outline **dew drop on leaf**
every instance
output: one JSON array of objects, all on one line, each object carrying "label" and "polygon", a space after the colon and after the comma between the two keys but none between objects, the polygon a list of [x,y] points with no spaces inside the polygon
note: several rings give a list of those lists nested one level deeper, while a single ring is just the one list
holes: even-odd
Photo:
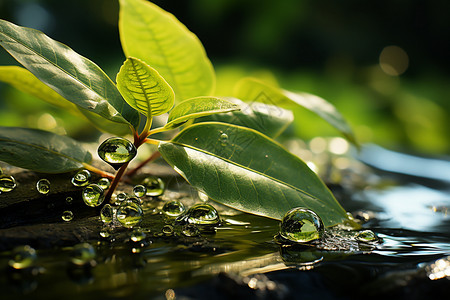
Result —
[{"label": "dew drop on leaf", "polygon": [[133,143],[126,139],[118,137],[114,137],[106,140],[98,147],[98,153],[99,157],[109,164],[116,170],[120,168],[124,164],[132,160],[137,154],[137,150]]},{"label": "dew drop on leaf", "polygon": [[82,197],[85,204],[92,207],[95,207],[100,206],[104,199],[104,192],[102,188],[96,184],[91,184],[84,188],[84,189],[82,193]]},{"label": "dew drop on leaf", "polygon": [[45,195],[49,193],[50,189],[50,181],[46,179],[40,179],[36,184],[37,191],[41,194]]},{"label": "dew drop on leaf", "polygon": [[176,220],[177,223],[187,224],[202,225],[219,225],[220,221],[219,213],[217,211],[212,205],[204,203],[199,203],[189,208],[185,214],[179,216]]},{"label": "dew drop on leaf", "polygon": [[163,194],[165,189],[165,185],[164,181],[160,178],[152,176],[148,176],[143,180],[142,185],[146,187],[147,191],[146,192],[146,196],[152,196],[154,197],[159,196]]},{"label": "dew drop on leaf", "polygon": [[91,177],[91,173],[87,170],[80,170],[72,177],[71,181],[74,186],[79,187],[85,186],[88,185]]},{"label": "dew drop on leaf", "polygon": [[105,204],[101,210],[100,213],[100,217],[103,223],[107,224],[113,221],[114,216],[115,212],[115,208],[114,208],[109,204]]},{"label": "dew drop on leaf", "polygon": [[228,142],[228,135],[225,133],[221,133],[219,140],[222,147],[223,145],[224,147],[227,146]]},{"label": "dew drop on leaf", "polygon": [[176,217],[180,215],[185,211],[185,207],[184,206],[180,201],[176,200],[172,200],[166,203],[165,203],[162,209],[162,211],[166,216],[171,217]]},{"label": "dew drop on leaf", "polygon": [[13,190],[16,186],[16,182],[13,176],[5,175],[0,175],[0,192],[9,192]]},{"label": "dew drop on leaf", "polygon": [[9,264],[12,268],[17,269],[24,269],[33,266],[37,258],[36,250],[28,245],[23,245],[25,246],[19,246],[14,248],[12,252],[12,257],[9,261]]},{"label": "dew drop on leaf", "polygon": [[74,217],[74,216],[73,212],[68,210],[69,211],[64,211],[62,214],[62,220],[66,221],[67,222],[71,221]]},{"label": "dew drop on leaf", "polygon": [[124,227],[129,228],[136,227],[134,226],[139,225],[143,218],[143,211],[141,207],[139,205],[132,201],[127,200],[119,206],[116,213],[117,219]]},{"label": "dew drop on leaf", "polygon": [[96,254],[96,252],[92,245],[88,243],[82,243],[74,246],[74,247],[70,254],[70,258],[71,262],[75,265],[82,266],[89,264],[90,264],[94,261]]},{"label": "dew drop on leaf", "polygon": [[358,232],[358,234],[356,236],[356,240],[360,242],[373,242],[378,240],[377,236],[376,235],[373,231],[369,230],[365,230]]},{"label": "dew drop on leaf", "polygon": [[140,198],[146,195],[147,189],[145,186],[140,184],[141,185],[137,185],[135,187],[134,185],[133,192],[136,197]]},{"label": "dew drop on leaf", "polygon": [[324,231],[324,226],[322,221],[320,217],[313,211],[309,209],[305,208],[298,207],[291,210],[286,213],[283,218],[280,225],[280,233],[281,237],[289,241],[293,242],[304,243],[321,238]]},{"label": "dew drop on leaf", "polygon": [[101,178],[97,183],[103,190],[107,190],[110,186],[110,184],[111,184],[109,179],[107,178]]}]

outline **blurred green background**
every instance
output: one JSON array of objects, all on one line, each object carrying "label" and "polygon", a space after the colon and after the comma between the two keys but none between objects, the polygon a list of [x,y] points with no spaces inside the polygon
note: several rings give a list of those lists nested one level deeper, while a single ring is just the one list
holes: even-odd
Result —
[{"label": "blurred green background", "polygon": [[[245,0],[193,0],[189,1],[161,0],[153,2],[173,14],[201,39],[217,73],[217,95],[230,95],[234,84],[240,77],[249,75],[276,79],[282,87],[289,90],[310,92],[325,98],[336,106],[348,120],[362,143],[376,143],[391,149],[423,154],[448,155],[450,150],[449,135],[450,90],[448,82],[450,74],[450,17],[450,1],[390,0],[367,1],[293,0],[267,1]],[[118,0],[0,0],[0,17],[20,25],[39,29],[51,37],[68,45],[76,51],[98,63],[113,79],[124,59],[117,30]],[[0,83],[0,125],[35,127],[67,134],[82,139],[89,124],[5,85]],[[330,127],[307,111],[297,111],[297,121],[294,129],[302,138],[309,139],[317,135],[333,136],[338,134]],[[9,55],[1,49],[0,65],[17,64]]]}]

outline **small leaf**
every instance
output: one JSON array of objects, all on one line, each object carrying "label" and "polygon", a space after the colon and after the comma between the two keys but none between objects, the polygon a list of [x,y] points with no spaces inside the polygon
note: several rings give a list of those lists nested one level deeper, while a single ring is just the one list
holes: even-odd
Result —
[{"label": "small leaf", "polygon": [[122,45],[125,55],[139,58],[154,68],[164,77],[174,90],[177,101],[199,96],[210,95],[214,87],[215,81],[215,74],[211,63],[207,57],[204,48],[196,36],[191,32],[171,14],[163,10],[149,1],[137,0],[120,0],[119,30]]},{"label": "small leaf", "polygon": [[334,127],[352,143],[357,144],[353,133],[349,125],[333,105],[320,97],[306,93],[295,93],[268,85],[254,78],[245,78],[238,82],[235,88],[235,96],[245,101],[257,101],[262,98],[266,99],[274,105],[285,107],[292,107],[292,105],[299,105],[315,113]]},{"label": "small leaf", "polygon": [[69,137],[57,135],[49,132],[40,130],[15,127],[0,127],[0,160],[16,166],[39,172],[50,173],[61,173],[79,169],[92,160],[91,154],[87,151],[77,142]]},{"label": "small leaf", "polygon": [[148,118],[162,114],[168,111],[172,108],[174,101],[174,93],[172,89],[156,70],[152,68],[142,61],[135,58],[129,57],[121,67],[116,79],[118,88],[122,95],[129,105],[143,114]]},{"label": "small leaf", "polygon": [[170,111],[168,119],[168,123],[163,127],[167,129],[172,129],[177,127],[189,120],[192,119],[215,114],[224,113],[234,111],[240,109],[239,105],[233,103],[224,99],[219,98],[215,97],[196,97],[183,101],[177,105]]},{"label": "small leaf", "polygon": [[114,122],[130,124],[137,128],[139,121],[139,114],[124,101],[115,85],[111,80],[96,64],[75,52],[67,46],[52,39],[41,32],[33,29],[18,26],[4,20],[0,20],[0,45],[25,67],[39,79],[67,100],[77,105],[100,115]]},{"label": "small leaf", "polygon": [[320,216],[326,226],[332,226],[348,220],[345,210],[339,204],[325,185],[309,167],[297,157],[288,152],[281,146],[272,140],[256,131],[243,127],[216,122],[196,124],[187,128],[181,132],[170,142],[160,142],[159,151],[167,162],[171,165],[192,185],[205,193],[216,201],[231,207],[247,212],[280,220],[286,212],[295,207],[305,207],[313,210]]},{"label": "small leaf", "polygon": [[237,98],[228,98],[228,100],[242,107],[239,111],[235,111],[228,113],[211,115],[197,119],[196,122],[205,122],[209,121],[222,122],[242,126],[256,130],[272,138],[278,137],[294,120],[294,116],[292,112],[281,107],[259,102],[245,103]]}]

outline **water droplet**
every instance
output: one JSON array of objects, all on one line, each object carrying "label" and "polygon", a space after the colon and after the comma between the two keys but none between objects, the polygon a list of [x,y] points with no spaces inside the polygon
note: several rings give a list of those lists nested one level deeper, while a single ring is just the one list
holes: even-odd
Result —
[{"label": "water droplet", "polygon": [[218,225],[220,222],[220,218],[218,213],[216,209],[211,205],[205,203],[201,203],[195,205],[188,209],[186,213],[178,217],[176,220],[177,223],[181,223],[199,225]]},{"label": "water droplet", "polygon": [[93,265],[92,264],[95,258],[96,254],[96,252],[92,245],[88,243],[83,243],[75,245],[70,255],[71,262],[76,265],[81,266],[82,266],[89,264]]},{"label": "water droplet", "polygon": [[181,231],[184,236],[191,237],[195,237],[200,235],[200,231],[199,231],[198,227],[192,224],[187,224],[182,227]]},{"label": "water droplet", "polygon": [[124,164],[132,160],[137,154],[137,150],[133,143],[126,139],[118,137],[114,137],[106,140],[99,146],[98,150],[98,154],[102,159],[113,167],[117,170]]},{"label": "water droplet", "polygon": [[225,133],[221,133],[219,140],[222,147],[223,146],[227,146],[228,142],[228,135]]},{"label": "water droplet", "polygon": [[12,252],[12,258],[13,259],[9,260],[9,264],[12,268],[17,269],[24,269],[33,266],[37,258],[36,250],[28,245],[23,245],[25,246],[19,246],[14,248]]},{"label": "water droplet", "polygon": [[161,178],[156,177],[152,176],[148,176],[143,180],[142,185],[146,186],[147,191],[146,192],[146,196],[152,196],[154,197],[159,196],[163,194],[165,189],[165,185]]},{"label": "water droplet", "polygon": [[5,175],[0,175],[0,192],[9,192],[13,190],[16,186],[16,182],[13,176]]},{"label": "water droplet", "polygon": [[116,215],[119,222],[125,227],[129,228],[133,227],[137,225],[142,221],[143,215],[143,211],[141,207],[137,204],[132,201],[127,200],[122,204],[120,206],[117,211]]},{"label": "water droplet", "polygon": [[110,186],[110,184],[111,184],[109,179],[107,178],[101,178],[97,183],[103,190],[107,190]]},{"label": "water droplet", "polygon": [[113,221],[115,212],[115,208],[114,208],[109,204],[105,204],[101,210],[100,213],[100,217],[103,223],[107,224]]},{"label": "water droplet", "polygon": [[85,186],[88,185],[91,177],[91,173],[87,170],[80,170],[72,177],[71,181],[74,186],[79,187]]},{"label": "water droplet", "polygon": [[184,205],[180,202],[176,200],[172,200],[166,203],[165,203],[162,209],[163,212],[166,216],[171,217],[176,217],[182,214],[185,210],[185,209]]},{"label": "water droplet", "polygon": [[130,234],[130,240],[135,243],[140,242],[146,238],[146,234],[145,233],[142,229],[138,228],[135,228]]},{"label": "water droplet", "polygon": [[144,185],[136,185],[135,187],[134,185],[133,191],[134,195],[139,198],[140,198],[146,195],[147,189]]},{"label": "water droplet", "polygon": [[373,242],[378,240],[377,236],[376,235],[373,231],[369,230],[365,230],[358,232],[358,234],[356,236],[356,240],[360,242]]},{"label": "water droplet", "polygon": [[293,242],[298,242],[302,243],[311,241],[317,239],[321,238],[324,231],[324,226],[322,221],[318,215],[314,211],[304,208],[297,207],[291,210],[285,214],[280,225],[280,233],[281,237]]},{"label": "water droplet", "polygon": [[66,198],[65,201],[67,205],[71,205],[73,202],[73,198],[69,196],[69,197]]},{"label": "water droplet", "polygon": [[66,221],[67,222],[71,221],[74,217],[74,215],[72,211],[64,211],[62,214],[62,220]]},{"label": "water droplet", "polygon": [[201,191],[198,191],[198,195],[199,199],[203,201],[204,202],[208,201],[209,199],[208,195]]},{"label": "water droplet", "polygon": [[110,239],[108,240],[113,241],[112,236],[113,231],[111,227],[109,226],[103,226],[99,233],[100,236],[105,239]]},{"label": "water droplet", "polygon": [[93,207],[100,206],[104,199],[104,192],[102,188],[96,184],[91,184],[84,188],[82,195],[82,197],[86,205]]},{"label": "water droplet", "polygon": [[173,235],[174,231],[173,226],[169,225],[165,225],[164,227],[163,225],[162,232],[165,236],[169,236]]},{"label": "water droplet", "polygon": [[124,192],[122,192],[116,195],[116,202],[120,203],[128,199],[128,195]]},{"label": "water droplet", "polygon": [[48,194],[50,190],[50,181],[46,179],[41,179],[36,183],[36,187],[38,191],[38,192],[44,195]]},{"label": "water droplet", "polygon": [[143,202],[140,198],[133,197],[129,197],[128,199],[127,197],[127,201],[131,201],[135,203],[140,206],[141,204],[142,206]]}]

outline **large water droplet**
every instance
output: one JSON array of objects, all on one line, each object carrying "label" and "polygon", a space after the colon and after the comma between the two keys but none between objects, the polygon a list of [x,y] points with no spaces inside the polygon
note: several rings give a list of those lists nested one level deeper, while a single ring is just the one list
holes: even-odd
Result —
[{"label": "large water droplet", "polygon": [[88,185],[91,177],[91,173],[87,170],[80,170],[72,177],[71,181],[74,186],[80,187]]},{"label": "large water droplet", "polygon": [[152,176],[148,176],[143,180],[142,185],[146,186],[147,191],[146,192],[146,196],[152,196],[154,197],[159,196],[163,194],[165,189],[165,185],[161,178],[156,177]]},{"label": "large water droplet", "polygon": [[204,203],[199,203],[189,208],[187,212],[176,219],[178,223],[182,223],[198,225],[218,225],[220,222],[220,218],[218,213],[216,209],[211,205]]},{"label": "large water droplet", "polygon": [[74,264],[78,266],[92,265],[94,261],[96,254],[95,250],[91,244],[87,243],[83,243],[75,245],[70,255],[71,261]]},{"label": "large water droplet", "polygon": [[109,179],[107,178],[101,178],[97,183],[103,190],[107,190],[110,186],[111,183]]},{"label": "large water droplet", "polygon": [[12,253],[12,257],[9,261],[9,265],[14,268],[17,269],[24,269],[33,266],[37,258],[36,250],[28,245],[24,245],[26,246],[19,246],[13,249]]},{"label": "large water droplet", "polygon": [[285,214],[280,225],[280,236],[289,241],[302,243],[311,241],[317,239],[321,238],[324,231],[324,226],[322,221],[318,215],[314,211],[304,208],[299,207],[291,210]]},{"label": "large water droplet", "polygon": [[106,162],[110,164],[113,168],[118,169],[124,164],[132,160],[137,154],[137,150],[133,143],[126,139],[118,137],[114,137],[106,140],[99,146],[98,151],[98,155]]},{"label": "large water droplet", "polygon": [[95,207],[100,206],[104,199],[104,192],[102,188],[96,184],[91,184],[86,187],[85,188],[82,193],[82,197],[85,204],[92,207]]},{"label": "large water droplet", "polygon": [[50,189],[50,181],[46,179],[41,179],[36,183],[36,187],[39,193],[45,195],[49,193]]},{"label": "large water droplet", "polygon": [[114,216],[115,212],[115,208],[113,207],[109,204],[105,204],[101,210],[100,213],[100,217],[103,223],[107,224],[113,221]]},{"label": "large water droplet", "polygon": [[185,209],[184,205],[180,202],[176,200],[172,200],[164,204],[162,211],[166,216],[171,217],[176,217],[182,214],[185,210]]},{"label": "large water droplet", "polygon": [[221,133],[219,140],[222,147],[223,146],[227,146],[228,144],[228,135],[225,133]]},{"label": "large water droplet", "polygon": [[147,189],[144,185],[137,185],[133,187],[133,192],[136,197],[140,198],[146,195]]},{"label": "large water droplet", "polygon": [[137,225],[142,221],[143,215],[143,211],[141,207],[133,201],[128,201],[128,200],[123,203],[120,206],[117,210],[117,220],[125,227],[129,228],[133,227]]},{"label": "large water droplet", "polygon": [[64,211],[62,214],[62,219],[67,222],[71,221],[74,217],[74,215],[72,211]]},{"label": "large water droplet", "polygon": [[16,186],[16,182],[13,176],[5,175],[0,175],[0,192],[9,192],[13,190]]},{"label": "large water droplet", "polygon": [[373,242],[378,240],[378,238],[374,232],[370,230],[365,230],[358,232],[358,234],[356,236],[356,240],[360,242]]}]

